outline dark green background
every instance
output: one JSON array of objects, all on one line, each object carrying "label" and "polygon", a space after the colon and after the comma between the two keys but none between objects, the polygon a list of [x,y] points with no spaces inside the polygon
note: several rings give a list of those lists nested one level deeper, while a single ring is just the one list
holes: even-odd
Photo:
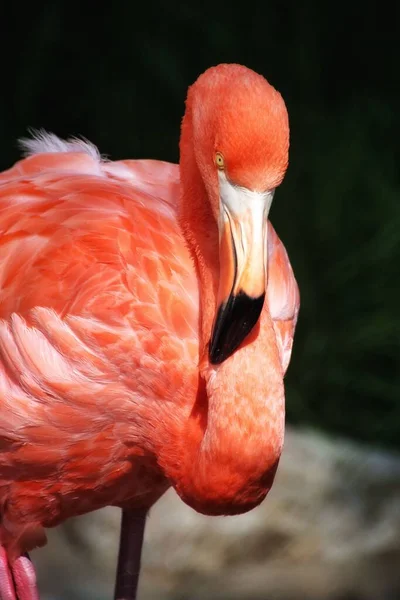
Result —
[{"label": "dark green background", "polygon": [[301,290],[302,304],[292,363],[287,376],[288,422],[306,424],[380,445],[400,446],[399,290],[400,224],[399,147],[400,104],[398,11],[390,13],[383,2],[266,2],[262,4],[213,2],[181,3],[155,1],[140,5],[132,1],[103,4],[56,0],[3,6],[0,42],[2,89],[0,96],[0,168],[5,168],[18,158],[16,139],[27,134],[27,127],[43,127],[61,136],[82,135],[99,145],[101,152],[112,157],[152,157],[177,162],[179,129],[187,88],[205,68],[220,62],[240,62],[265,75],[285,97],[291,121],[291,158],[287,178],[275,197],[271,218],[289,253]]}]

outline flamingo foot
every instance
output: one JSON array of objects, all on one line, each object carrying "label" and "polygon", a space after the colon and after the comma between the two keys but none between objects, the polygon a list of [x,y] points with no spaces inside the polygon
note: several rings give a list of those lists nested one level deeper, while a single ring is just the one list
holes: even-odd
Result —
[{"label": "flamingo foot", "polygon": [[36,575],[32,563],[27,555],[20,556],[11,565],[8,559],[5,549],[0,546],[0,600],[39,600],[39,595],[36,582]]}]

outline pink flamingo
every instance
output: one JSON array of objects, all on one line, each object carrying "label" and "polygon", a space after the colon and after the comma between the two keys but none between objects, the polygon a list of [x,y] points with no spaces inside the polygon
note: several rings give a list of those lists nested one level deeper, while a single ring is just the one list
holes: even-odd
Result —
[{"label": "pink flamingo", "polygon": [[198,511],[210,515],[243,513],[258,505],[271,488],[282,449],[284,434],[284,375],[289,362],[299,306],[297,285],[285,249],[267,218],[275,189],[281,182],[287,167],[289,131],[287,112],[280,94],[261,76],[242,66],[224,64],[207,70],[189,90],[180,141],[180,166],[151,160],[107,162],[90,143],[77,140],[63,141],[45,132],[23,143],[28,156],[0,176],[0,595],[3,600],[33,600],[38,598],[34,570],[26,552],[45,543],[44,528],[55,526],[67,518],[112,504],[123,509],[115,599],[135,599],[146,513],[171,484],[184,501]]}]

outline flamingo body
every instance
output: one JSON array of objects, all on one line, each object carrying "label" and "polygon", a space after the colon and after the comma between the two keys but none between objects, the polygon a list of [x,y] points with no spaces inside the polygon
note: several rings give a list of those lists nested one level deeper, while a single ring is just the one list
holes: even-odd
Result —
[{"label": "flamingo body", "polygon": [[62,153],[33,156],[18,164],[0,178],[1,280],[0,313],[1,380],[0,437],[2,442],[0,500],[7,526],[1,529],[2,544],[7,541],[8,532],[15,545],[25,530],[31,535],[41,525],[50,526],[69,516],[110,504],[153,502],[168,487],[152,459],[144,455],[146,432],[137,437],[142,418],[148,431],[161,429],[160,411],[184,418],[197,387],[197,348],[198,290],[193,265],[177,226],[173,201],[178,190],[179,174],[176,166],[151,161],[102,164],[87,154]]},{"label": "flamingo body", "polygon": [[[178,165],[149,160],[105,162],[91,144],[77,141],[64,142],[49,133],[27,143],[30,155],[0,176],[0,542],[11,560],[45,541],[44,528],[54,526],[69,517],[109,505],[141,510],[150,507],[171,484],[186,502],[205,514],[234,514],[248,510],[263,499],[272,483],[283,443],[284,411],[283,378],[289,362],[299,306],[298,288],[284,247],[269,221],[267,228],[268,281],[265,301],[258,324],[237,351],[218,367],[209,363],[205,353],[205,316],[215,297],[204,300],[205,279],[180,213],[183,181]],[[214,220],[200,214],[206,252],[215,253]],[[215,280],[212,294],[216,293],[218,262],[213,262],[208,271]]]}]

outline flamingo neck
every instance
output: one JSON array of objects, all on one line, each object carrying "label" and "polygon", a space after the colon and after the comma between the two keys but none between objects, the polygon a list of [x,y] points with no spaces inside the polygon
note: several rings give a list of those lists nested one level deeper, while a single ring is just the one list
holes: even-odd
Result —
[{"label": "flamingo neck", "polygon": [[248,343],[219,366],[209,365],[208,348],[215,310],[219,268],[217,223],[211,209],[206,190],[196,163],[190,132],[190,123],[184,120],[182,128],[181,151],[181,178],[182,192],[179,218],[183,233],[195,260],[199,279],[200,301],[199,382],[197,398],[183,431],[176,451],[179,461],[165,469],[175,488],[184,501],[200,512],[208,514],[235,514],[247,511],[261,502],[271,487],[282,449],[284,426],[284,393],[281,369],[272,322],[268,310],[263,311],[260,321],[248,338]]},{"label": "flamingo neck", "polygon": [[216,219],[212,213],[205,186],[196,163],[192,143],[186,143],[185,128],[184,121],[181,145],[181,161],[180,165],[181,179],[181,194],[179,210],[179,220],[184,237],[196,264],[200,294],[200,325],[199,348],[199,362],[201,367],[208,364],[208,347],[211,335],[214,317],[218,287],[219,255],[218,229]]}]

